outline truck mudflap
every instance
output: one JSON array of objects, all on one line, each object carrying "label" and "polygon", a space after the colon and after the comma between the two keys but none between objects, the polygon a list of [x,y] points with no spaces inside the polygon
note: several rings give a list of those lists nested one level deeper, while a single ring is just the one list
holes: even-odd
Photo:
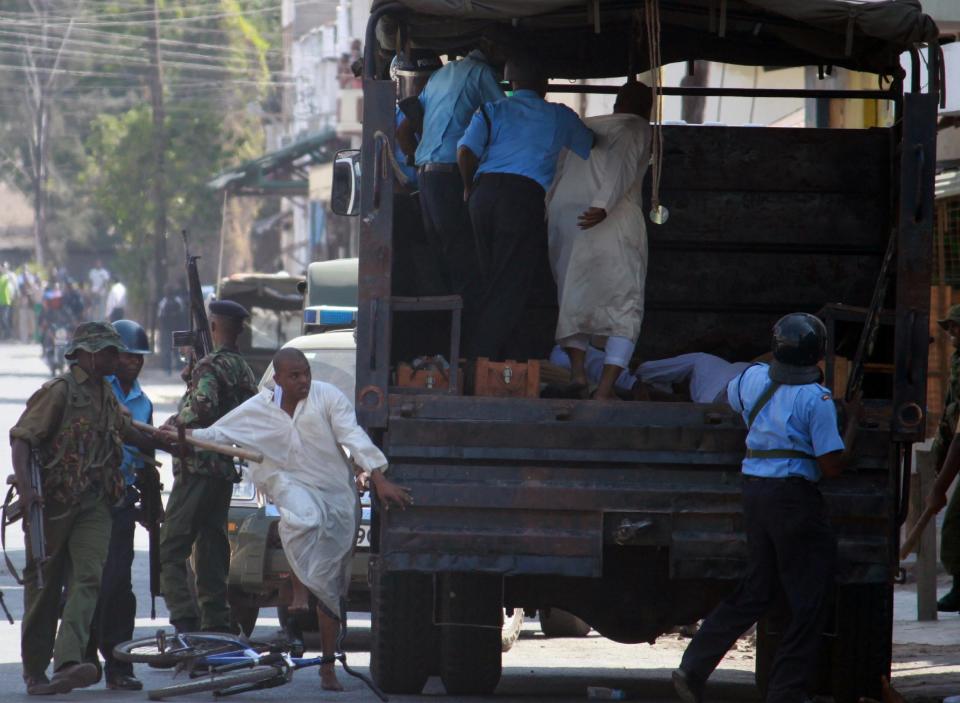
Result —
[{"label": "truck mudflap", "polygon": [[[621,403],[614,409],[571,401],[509,400],[511,421],[493,420],[504,401],[482,398],[458,399],[426,398],[396,402],[384,443],[394,480],[411,489],[416,501],[410,509],[382,514],[380,561],[387,571],[447,572],[452,571],[492,572],[510,576],[555,576],[601,578],[606,546],[667,551],[670,579],[736,579],[742,575],[746,561],[740,494],[740,467],[745,430],[739,418],[727,408],[682,403]],[[840,580],[850,582],[883,582],[888,581],[894,513],[888,432],[866,429],[859,438],[857,470],[823,485],[829,514],[840,541]]]}]

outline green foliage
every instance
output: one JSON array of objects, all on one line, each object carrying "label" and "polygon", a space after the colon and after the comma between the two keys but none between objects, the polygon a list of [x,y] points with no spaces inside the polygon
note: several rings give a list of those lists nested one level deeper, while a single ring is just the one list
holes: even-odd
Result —
[{"label": "green foliage", "polygon": [[[154,258],[152,240],[155,206],[150,196],[155,174],[152,169],[154,129],[150,107],[139,106],[119,115],[101,115],[94,120],[86,144],[87,164],[79,182],[89,193],[91,204],[110,225],[110,238],[114,244],[117,257],[115,266],[128,282],[128,292],[135,304],[149,299],[148,278]],[[179,262],[179,239],[175,235],[182,229],[207,235],[199,239],[209,242],[219,229],[220,199],[205,186],[212,169],[236,158],[233,145],[223,143],[221,118],[215,111],[201,109],[175,111],[166,121],[165,177],[168,197],[168,247],[171,261]]]},{"label": "green foliage", "polygon": [[[124,274],[133,301],[146,301],[146,288],[155,258],[152,237],[155,210],[152,195],[154,130],[149,99],[151,3],[107,0],[79,3],[74,0],[5,0],[0,3],[0,25],[5,27],[0,48],[0,178],[32,197],[30,150],[33,126],[27,99],[31,87],[26,56],[31,49],[40,78],[49,78],[60,46],[63,50],[49,100],[49,154],[47,238],[56,261],[68,264],[67,248],[117,252],[107,266]],[[205,188],[205,181],[228,165],[263,153],[262,123],[246,109],[247,103],[268,101],[274,90],[273,76],[283,69],[280,50],[279,3],[275,0],[159,0],[160,28],[166,120],[164,125],[169,277],[175,281],[182,251],[177,234],[182,227],[190,230],[209,279],[215,268],[222,196]],[[71,17],[75,24],[69,33],[66,28]]]}]

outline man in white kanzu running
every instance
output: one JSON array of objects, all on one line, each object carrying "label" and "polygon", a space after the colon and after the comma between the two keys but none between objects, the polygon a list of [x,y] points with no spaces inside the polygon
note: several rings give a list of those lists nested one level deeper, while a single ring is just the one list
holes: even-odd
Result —
[{"label": "man in white kanzu running", "polygon": [[[339,627],[340,605],[348,586],[351,559],[361,516],[354,466],[367,476],[383,507],[404,507],[412,502],[409,492],[385,478],[387,459],[357,424],[354,408],[345,395],[333,385],[312,380],[308,359],[298,350],[290,348],[280,350],[273,359],[275,388],[265,388],[206,429],[192,430],[194,438],[235,444],[264,453],[264,462],[250,464],[249,475],[260,490],[275,504],[280,514],[279,532],[283,549],[295,575],[317,599],[323,656],[333,656]],[[332,661],[321,666],[322,687],[326,690],[341,690]],[[349,461],[343,449],[349,450]]]}]

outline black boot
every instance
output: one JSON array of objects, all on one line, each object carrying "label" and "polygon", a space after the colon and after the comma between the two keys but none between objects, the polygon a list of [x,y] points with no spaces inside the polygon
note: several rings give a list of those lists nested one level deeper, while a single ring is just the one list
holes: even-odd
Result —
[{"label": "black boot", "polygon": [[960,575],[953,575],[953,585],[950,591],[937,601],[937,610],[941,612],[960,612]]}]

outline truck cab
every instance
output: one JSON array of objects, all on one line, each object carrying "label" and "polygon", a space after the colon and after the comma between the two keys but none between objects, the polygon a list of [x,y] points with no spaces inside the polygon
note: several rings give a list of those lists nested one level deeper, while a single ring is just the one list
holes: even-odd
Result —
[{"label": "truck cab", "polygon": [[[365,43],[362,153],[345,155],[332,200],[352,205],[359,191],[360,236],[356,406],[359,419],[389,457],[392,479],[412,490],[416,504],[405,511],[374,511],[371,564],[373,635],[370,664],[376,682],[388,692],[419,692],[430,675],[438,674],[451,695],[492,692],[502,673],[497,633],[505,611],[561,609],[620,643],[654,642],[662,633],[705,617],[736,584],[747,564],[739,490],[746,428],[726,404],[481,396],[464,393],[463,377],[474,359],[458,365],[459,306],[456,296],[409,299],[392,287],[399,242],[389,161],[395,142],[396,87],[389,79],[389,60],[403,46],[428,47],[454,59],[481,45],[498,66],[515,46],[535,47],[550,75],[552,93],[610,93],[614,88],[603,79],[646,72],[654,39],[661,52],[660,65],[701,59],[755,66],[839,66],[877,75],[879,88],[865,90],[688,88],[664,85],[662,94],[807,99],[827,105],[850,101],[890,101],[892,123],[867,129],[664,125],[660,200],[670,211],[662,225],[648,221],[649,253],[645,313],[637,354],[650,360],[699,350],[738,362],[767,352],[771,327],[780,316],[797,310],[820,314],[830,331],[824,381],[840,398],[851,374],[861,374],[866,409],[853,470],[821,486],[839,542],[840,567],[825,638],[820,690],[844,702],[879,694],[880,677],[891,669],[892,583],[898,572],[897,547],[907,504],[912,444],[924,438],[939,50],[936,26],[915,3],[876,2],[858,6],[827,0],[791,4],[753,0],[723,3],[660,0],[657,27],[643,19],[650,3],[632,2],[375,0]],[[446,343],[417,352],[451,361],[449,383],[425,390],[397,382],[402,359],[391,341],[396,324],[415,324],[440,324]],[[758,628],[757,683],[763,689],[776,650],[783,613],[774,611]],[[931,79],[925,87],[919,78],[919,52],[926,51]],[[355,189],[349,176],[358,162],[361,181]]]}]

